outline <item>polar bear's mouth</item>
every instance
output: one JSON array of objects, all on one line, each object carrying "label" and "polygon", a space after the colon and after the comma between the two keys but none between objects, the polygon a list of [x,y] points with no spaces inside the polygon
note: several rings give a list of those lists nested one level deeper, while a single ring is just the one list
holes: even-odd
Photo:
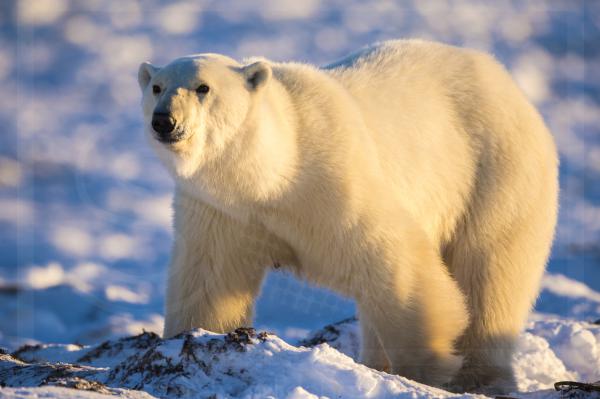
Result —
[{"label": "polar bear's mouth", "polygon": [[182,131],[178,132],[175,132],[168,135],[164,135],[159,133],[154,132],[156,133],[154,135],[157,140],[164,144],[166,144],[170,145],[175,144],[181,141],[185,138],[185,133]]},{"label": "polar bear's mouth", "polygon": [[194,135],[193,130],[192,132],[181,129],[173,132],[169,135],[161,135],[152,131],[154,139],[158,142],[160,146],[172,152],[178,153],[185,150],[189,145]]},{"label": "polar bear's mouth", "polygon": [[157,129],[151,129],[152,134],[155,139],[161,143],[167,145],[172,145],[176,144],[185,140],[191,136],[186,130],[179,126],[177,126],[172,130],[167,132],[163,131],[157,131]]}]

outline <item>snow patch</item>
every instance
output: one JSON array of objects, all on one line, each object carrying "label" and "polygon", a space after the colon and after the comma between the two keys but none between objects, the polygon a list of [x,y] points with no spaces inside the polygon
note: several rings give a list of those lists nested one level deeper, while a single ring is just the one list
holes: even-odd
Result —
[{"label": "snow patch", "polygon": [[61,284],[64,280],[65,276],[64,271],[61,265],[55,262],[51,262],[46,266],[39,267],[35,266],[28,269],[25,279],[26,283],[31,287],[35,289],[41,289],[50,287]]},{"label": "snow patch", "polygon": [[571,279],[561,274],[546,273],[542,280],[542,289],[546,290],[557,295],[570,298],[583,298],[600,304],[600,293],[593,290],[584,283]]},{"label": "snow patch", "polygon": [[405,378],[376,371],[355,363],[352,359],[326,344],[321,344],[311,348],[295,347],[272,335],[256,332],[252,329],[238,329],[225,335],[196,330],[165,340],[151,333],[106,342],[93,347],[81,347],[50,345],[25,346],[11,355],[0,355],[0,377],[5,385],[31,387],[42,385],[57,385],[111,394],[122,397],[133,390],[141,390],[153,396],[175,398],[220,397],[252,398],[259,397],[288,398],[351,397],[384,398],[400,395],[418,398],[475,397],[475,395],[457,395],[411,381]]},{"label": "snow patch", "polygon": [[18,0],[17,15],[19,22],[28,25],[48,25],[54,23],[64,15],[67,10],[69,5],[68,0]]}]

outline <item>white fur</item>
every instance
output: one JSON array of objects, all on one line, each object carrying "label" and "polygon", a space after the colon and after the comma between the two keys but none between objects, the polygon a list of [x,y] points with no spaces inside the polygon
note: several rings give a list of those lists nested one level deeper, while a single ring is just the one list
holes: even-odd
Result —
[{"label": "white fur", "polygon": [[[206,54],[179,59],[161,69],[144,64],[140,68],[140,84],[144,92],[144,116],[151,136],[150,119],[155,106],[168,104],[185,134],[184,140],[171,146],[150,140],[176,182],[175,209],[175,241],[168,286],[165,335],[170,336],[195,326],[222,332],[251,322],[252,308],[264,274],[274,262],[289,266],[297,275],[356,299],[363,328],[363,362],[431,384],[448,383],[454,388],[499,391],[515,387],[510,362],[514,344],[535,298],[552,241],[557,209],[557,156],[553,140],[540,117],[503,68],[487,54],[434,43],[413,40],[384,42],[362,50],[333,65],[321,69],[308,65],[260,61],[246,67],[224,56]],[[212,87],[208,95],[200,96],[193,90],[201,81]],[[159,96],[152,95],[151,84],[161,84],[166,90]]]}]

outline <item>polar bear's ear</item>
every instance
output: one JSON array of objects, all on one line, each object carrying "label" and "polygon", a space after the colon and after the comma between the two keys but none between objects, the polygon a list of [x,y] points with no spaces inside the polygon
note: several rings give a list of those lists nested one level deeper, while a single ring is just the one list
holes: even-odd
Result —
[{"label": "polar bear's ear", "polygon": [[272,74],[271,68],[267,63],[262,61],[258,61],[242,68],[242,70],[248,85],[252,90],[257,90],[266,85],[270,78]]},{"label": "polar bear's ear", "polygon": [[142,91],[146,88],[149,82],[159,68],[154,66],[148,62],[143,62],[140,66],[138,72],[138,82],[140,87]]}]

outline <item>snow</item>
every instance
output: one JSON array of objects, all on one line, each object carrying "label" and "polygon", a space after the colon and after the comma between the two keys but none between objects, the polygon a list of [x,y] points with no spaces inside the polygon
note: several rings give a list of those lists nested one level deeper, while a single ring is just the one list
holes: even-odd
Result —
[{"label": "snow", "polygon": [[[82,391],[65,388],[49,386],[38,388],[0,388],[0,398],[7,399],[50,399],[54,398],[75,399],[107,399],[114,396],[107,394],[103,394],[87,391]],[[124,398],[138,399],[153,398],[152,396],[141,392],[139,393],[135,391],[123,395]]]},{"label": "snow", "polygon": [[[560,319],[540,314],[534,314],[526,330],[521,334],[513,361],[519,392],[526,392],[546,390],[553,387],[554,382],[567,380],[582,381],[600,381],[600,324],[572,320]],[[312,333],[305,339],[300,341],[301,345],[312,346],[326,342],[332,347],[357,360],[359,351],[359,329],[355,319],[348,319]]]},{"label": "snow", "polygon": [[[433,39],[489,51],[505,64],[525,92],[540,109],[556,139],[561,157],[561,210],[555,245],[534,314],[520,339],[515,364],[521,398],[558,398],[551,385],[560,379],[600,380],[600,334],[595,321],[600,319],[600,79],[600,7],[595,1],[567,0],[526,2],[482,0],[418,1],[328,1],[268,0],[138,1],[17,0],[0,2],[0,125],[4,134],[0,135],[0,344],[13,353],[22,344],[43,343],[42,353],[52,365],[77,363],[79,356],[104,341],[116,344],[123,337],[162,330],[165,271],[172,240],[170,203],[173,185],[141,133],[140,95],[136,80],[137,65],[146,59],[161,65],[181,54],[218,51],[238,58],[260,55],[279,60],[295,59],[323,65],[374,41],[407,36]],[[355,315],[354,302],[276,271],[268,276],[257,304],[256,328],[273,332],[266,341],[249,344],[247,352],[233,352],[215,365],[222,383],[211,381],[209,386],[221,395],[289,398],[338,397],[448,397],[447,393],[357,365],[359,331],[353,320],[327,328],[323,326]],[[0,398],[105,397],[102,393],[51,386],[0,387]],[[118,396],[136,398],[161,397],[160,379],[155,379],[147,393],[116,383],[108,387]],[[134,352],[116,352],[112,360],[107,356],[85,365],[102,377]],[[238,365],[256,366],[251,385],[241,376],[228,376],[226,367]],[[179,363],[180,340],[160,342],[160,351]],[[181,387],[200,390],[201,372],[193,369],[188,379],[180,379]],[[207,337],[198,331],[193,340],[226,339],[222,336]],[[299,344],[319,344],[303,350]]]},{"label": "snow", "polygon": [[548,342],[551,346],[557,357],[561,360],[565,367],[573,372],[576,380],[589,381],[596,381],[600,380],[600,324],[590,325],[575,321],[559,319],[537,322],[529,327],[532,332]]},{"label": "snow", "polygon": [[52,262],[44,267],[30,267],[25,277],[26,282],[32,289],[42,289],[58,285],[63,282],[65,277],[63,268],[58,263]]},{"label": "snow", "polygon": [[18,2],[17,15],[20,23],[34,25],[41,25],[55,23],[67,10],[68,4],[67,0],[22,0]]},{"label": "snow", "polygon": [[596,302],[600,305],[600,293],[594,291],[583,283],[575,281],[559,274],[546,273],[546,274],[542,282],[542,288],[554,294],[570,298],[583,298],[592,302]]},{"label": "snow", "polygon": [[[403,397],[422,398],[478,397],[470,394],[455,394],[414,382],[403,377],[373,370],[356,362],[358,350],[357,319],[348,319],[312,333],[307,338],[293,346],[274,335],[249,329],[240,329],[226,335],[216,334],[199,329],[165,340],[151,333],[107,341],[97,346],[47,345],[25,346],[9,355],[0,355],[0,380],[8,387],[36,387],[42,385],[67,386],[125,397],[143,391],[154,397],[187,398],[207,397],[240,398],[268,397],[281,398],[346,397],[379,398]],[[521,336],[514,362],[519,390],[526,393],[512,393],[514,397],[559,398],[561,394],[551,389],[555,381],[570,380],[592,381],[600,378],[600,326],[585,322],[545,319],[532,322]],[[15,391],[8,391],[7,397],[12,397]],[[45,386],[38,389],[41,394],[45,390]],[[6,394],[1,389],[0,398]]]},{"label": "snow", "polygon": [[144,391],[156,397],[196,398],[214,395],[220,397],[348,397],[352,396],[384,398],[409,391],[419,397],[455,397],[459,396],[413,382],[401,377],[375,371],[356,363],[349,357],[325,344],[309,348],[291,346],[276,336],[257,334],[251,330],[240,330],[225,336],[197,330],[169,340],[163,340],[149,333],[116,341],[109,341],[95,347],[79,348],[56,346],[29,347],[11,356],[5,355],[0,367],[0,373],[6,385],[35,386],[45,379],[56,385],[65,385],[74,380],[96,385],[95,390],[108,393],[115,386]]}]

